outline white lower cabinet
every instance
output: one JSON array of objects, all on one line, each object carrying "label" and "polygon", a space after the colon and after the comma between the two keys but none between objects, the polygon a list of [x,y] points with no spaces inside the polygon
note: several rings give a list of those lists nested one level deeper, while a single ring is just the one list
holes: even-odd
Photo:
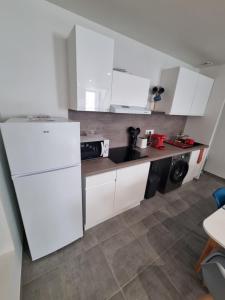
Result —
[{"label": "white lower cabinet", "polygon": [[85,229],[88,229],[120,213],[139,204],[143,200],[147,181],[150,164],[150,162],[144,163],[111,171],[96,175],[86,177],[85,182],[85,196],[86,220]]},{"label": "white lower cabinet", "polygon": [[150,162],[140,164],[133,166],[120,169],[117,170],[116,186],[115,199],[115,211],[120,212],[124,210],[139,204],[144,198],[144,194],[145,192],[148,175],[149,172]]},{"label": "white lower cabinet", "polygon": [[187,174],[183,181],[183,185],[184,184],[191,181],[195,178],[198,179],[200,175],[204,165],[208,149],[204,149],[204,152],[201,161],[198,162],[198,160],[200,153],[201,150],[196,150],[191,152],[189,163],[189,169]]},{"label": "white lower cabinet", "polygon": [[114,209],[114,202],[116,178],[116,171],[110,171],[102,174],[90,176],[86,178],[86,190],[85,188],[86,196],[86,222],[85,229],[90,228],[98,224],[111,217],[113,213]]}]

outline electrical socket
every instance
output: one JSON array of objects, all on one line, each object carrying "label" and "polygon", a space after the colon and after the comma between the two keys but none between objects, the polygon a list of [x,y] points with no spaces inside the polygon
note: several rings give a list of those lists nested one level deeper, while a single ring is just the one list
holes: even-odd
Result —
[{"label": "electrical socket", "polygon": [[150,135],[154,134],[154,129],[146,129],[145,132],[146,135],[152,134]]}]

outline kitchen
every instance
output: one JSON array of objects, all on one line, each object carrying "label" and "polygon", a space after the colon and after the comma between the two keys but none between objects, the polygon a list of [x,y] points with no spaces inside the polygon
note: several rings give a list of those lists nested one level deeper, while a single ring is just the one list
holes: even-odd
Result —
[{"label": "kitchen", "polygon": [[[215,153],[218,149],[215,144],[219,138],[218,130],[223,127],[224,83],[224,72],[222,64],[201,68],[196,67],[197,63],[188,63],[143,44],[46,1],[25,1],[23,6],[10,1],[3,6],[2,28],[7,27],[11,35],[11,39],[5,34],[3,52],[1,63],[4,71],[1,75],[3,86],[1,93],[1,120],[23,116],[37,116],[48,123],[46,115],[63,117],[80,124],[81,140],[109,141],[109,157],[81,160],[83,198],[85,204],[83,214],[86,220],[84,238],[53,253],[33,261],[30,257],[28,247],[25,246],[22,270],[22,283],[20,288],[20,281],[22,246],[19,237],[23,229],[18,211],[15,207],[14,190],[7,165],[2,155],[1,176],[5,194],[1,194],[3,216],[10,250],[3,249],[3,255],[10,253],[15,260],[14,264],[15,288],[10,290],[16,294],[10,299],[17,299],[20,289],[22,299],[31,298],[38,292],[37,299],[48,298],[48,288],[52,290],[53,295],[63,293],[61,298],[102,299],[135,299],[150,299],[154,289],[148,279],[152,279],[159,288],[158,295],[163,299],[179,298],[187,292],[187,299],[200,296],[206,293],[198,276],[194,271],[194,267],[206,243],[207,235],[203,232],[202,221],[215,210],[212,193],[224,184],[223,179],[205,174],[200,176],[203,167],[208,172],[223,178],[223,168],[215,170]],[[144,149],[136,148],[144,158],[121,163],[112,162],[110,158],[113,149],[128,146],[128,135],[127,131],[128,127],[141,128],[137,140],[142,144],[147,130],[154,130],[154,133],[166,135],[166,140],[183,132],[200,144],[192,148],[183,149],[164,143],[165,149],[159,150],[153,147]],[[160,159],[167,160],[172,157],[184,159],[183,153],[189,153],[188,162],[189,169],[182,186],[164,194],[157,192],[154,197],[142,201],[144,197],[150,166]],[[154,271],[154,262],[165,264],[166,256],[171,257],[171,250],[167,243],[175,244],[181,248],[186,258],[191,260],[191,264],[183,269],[184,278],[193,280],[193,292],[188,286],[186,292],[179,286],[179,281],[172,278],[162,267]],[[190,229],[196,234],[192,242],[197,247],[190,250],[193,255],[189,257],[187,251],[188,243],[181,243],[187,229],[181,221],[182,217],[188,223],[187,239],[191,237]],[[85,294],[89,268],[94,274],[94,268],[98,270],[97,283],[90,274],[92,285]],[[162,100],[154,101],[153,87],[166,89],[161,95]],[[85,81],[86,87],[86,107],[83,102],[82,85]],[[182,229],[180,233],[175,231],[172,223],[176,220]],[[167,244],[158,244],[158,237],[166,235]],[[78,280],[73,289],[67,286],[68,280]],[[159,279],[159,274],[168,280],[166,288]],[[147,241],[150,231],[154,238],[151,244]],[[3,277],[6,282],[5,287],[12,282],[10,278]],[[142,287],[142,274],[147,286]],[[187,211],[193,222],[188,222]],[[129,255],[125,251],[127,247],[131,250]],[[163,247],[167,248],[167,252],[161,252]],[[66,268],[64,279],[62,273],[65,267]],[[175,262],[179,269],[179,259]],[[208,153],[209,145],[213,151]],[[101,87],[98,95],[98,83]],[[84,43],[91,42],[91,47]],[[103,92],[102,84],[107,92]],[[200,177],[199,181],[192,180]]]}]

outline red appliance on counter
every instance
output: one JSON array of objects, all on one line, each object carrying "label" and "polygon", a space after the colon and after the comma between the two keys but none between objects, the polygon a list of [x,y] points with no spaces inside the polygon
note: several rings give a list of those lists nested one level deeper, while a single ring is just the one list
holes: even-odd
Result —
[{"label": "red appliance on counter", "polygon": [[180,148],[184,148],[182,149],[193,147],[195,143],[195,140],[191,138],[176,138],[178,139],[173,139],[165,141],[165,143],[172,144],[170,145],[176,146]]},{"label": "red appliance on counter", "polygon": [[161,150],[165,148],[164,143],[165,139],[166,141],[167,136],[162,134],[152,134],[151,136],[151,140],[152,142],[151,146],[157,149]]}]

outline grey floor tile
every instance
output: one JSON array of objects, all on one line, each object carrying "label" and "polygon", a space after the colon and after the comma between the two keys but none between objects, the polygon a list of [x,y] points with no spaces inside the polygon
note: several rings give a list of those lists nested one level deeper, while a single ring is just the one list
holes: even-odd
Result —
[{"label": "grey floor tile", "polygon": [[200,198],[195,204],[196,209],[197,209],[201,212],[201,216],[203,220],[204,219],[211,214],[217,210],[216,204],[214,199],[211,195],[210,197]]},{"label": "grey floor tile", "polygon": [[196,254],[193,250],[192,246],[183,239],[179,241],[171,248],[168,251],[161,259],[164,261],[164,265],[162,267],[163,272],[165,273],[172,283],[174,285],[181,295],[185,295],[186,299],[196,299],[203,294],[205,291],[202,284],[194,270],[194,266],[196,262]]},{"label": "grey floor tile", "polygon": [[158,195],[164,199],[164,203],[165,201],[166,199],[166,203],[171,203],[175,201],[180,199],[181,198],[178,192],[178,190],[174,190],[172,191],[165,193],[167,194],[158,193]]},{"label": "grey floor tile", "polygon": [[107,239],[120,232],[126,228],[126,224],[123,219],[121,215],[114,217],[90,229],[90,231],[96,238],[98,242],[101,242]]},{"label": "grey floor tile", "polygon": [[189,210],[189,204],[182,199],[180,198],[171,203],[166,206],[166,208],[168,211],[170,215],[174,216],[178,215],[183,212],[187,210],[188,208]]},{"label": "grey floor tile", "polygon": [[71,256],[66,261],[51,272],[47,273],[33,281],[23,287],[22,300],[58,300],[71,300],[101,300],[110,298],[119,288],[116,283],[111,272],[104,255],[99,247],[97,246],[75,257]]},{"label": "grey floor tile", "polygon": [[186,202],[189,206],[195,204],[204,197],[195,191],[197,190],[181,190],[179,193],[180,196],[182,200]]},{"label": "grey floor tile", "polygon": [[149,199],[142,201],[143,208],[145,209],[148,214],[151,214],[160,209],[162,209],[162,207],[165,207],[168,203],[167,198],[163,195],[159,193],[158,192],[155,196]]},{"label": "grey floor tile", "polygon": [[153,213],[153,216],[157,219],[158,223],[162,223],[166,220],[172,217],[167,208],[166,207],[162,207],[161,209]]},{"label": "grey floor tile", "polygon": [[110,298],[115,292],[119,290],[119,288],[115,281],[115,280],[102,251],[98,245],[85,252],[71,261],[67,261],[62,265],[60,267],[60,272],[65,275],[67,288],[74,299],[85,300],[101,300]]},{"label": "grey floor tile", "polygon": [[176,289],[162,270],[161,266],[150,266],[140,274],[133,280],[124,287],[123,289],[126,299],[133,300],[178,300],[183,299]]},{"label": "grey floor tile", "polygon": [[125,223],[129,226],[136,223],[140,221],[148,215],[148,211],[146,210],[144,205],[142,204],[141,204],[121,214],[121,216]]},{"label": "grey floor tile", "polygon": [[89,250],[90,249],[98,244],[98,240],[96,236],[92,230],[91,229],[84,232],[84,236],[82,240],[83,242],[83,247],[85,250]]},{"label": "grey floor tile", "polygon": [[125,300],[125,299],[122,294],[121,292],[120,292],[116,294],[111,298],[108,300]]},{"label": "grey floor tile", "polygon": [[138,240],[147,253],[150,253],[151,255],[155,254],[155,258],[159,256],[168,249],[175,243],[176,239],[162,224],[158,224],[153,227],[149,229],[148,233],[138,237]]},{"label": "grey floor tile", "polygon": [[82,239],[80,239],[53,253],[45,257],[32,262],[30,255],[29,257],[26,251],[23,256],[22,280],[22,284],[26,284],[31,281],[37,278],[54,269],[58,266],[66,261],[76,257],[85,251],[97,245],[97,241],[94,236],[87,232]]},{"label": "grey floor tile", "polygon": [[151,214],[146,217],[139,222],[134,224],[129,227],[130,229],[134,234],[137,237],[141,235],[146,234],[149,230],[149,229],[153,227],[160,222],[159,221],[154,215],[154,212],[153,214]]},{"label": "grey floor tile", "polygon": [[127,229],[108,240],[103,242],[101,245],[101,247],[117,279],[121,286],[128,281],[145,267],[148,261],[149,257],[141,246],[138,241],[131,232]]},{"label": "grey floor tile", "polygon": [[204,219],[205,214],[203,214],[203,209],[197,205],[196,204],[192,204],[184,213],[185,214],[189,217],[190,221],[192,221],[193,224],[198,224],[202,223],[202,222]]},{"label": "grey floor tile", "polygon": [[66,279],[64,275],[57,268],[47,273],[23,286],[22,293],[22,300],[72,300],[71,295],[67,294],[66,285]]},{"label": "grey floor tile", "polygon": [[45,257],[32,262],[31,258],[27,253],[27,251],[23,253],[22,274],[22,285],[24,285],[52,270],[54,270],[63,260],[62,251],[58,251],[51,254]]}]

